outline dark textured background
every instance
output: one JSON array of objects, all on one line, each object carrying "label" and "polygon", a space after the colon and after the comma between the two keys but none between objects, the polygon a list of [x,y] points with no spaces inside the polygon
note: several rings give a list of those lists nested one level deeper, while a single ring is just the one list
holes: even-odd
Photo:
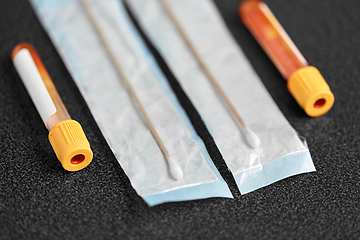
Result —
[{"label": "dark textured background", "polygon": [[[335,104],[328,114],[318,118],[308,118],[287,91],[286,83],[259,46],[239,21],[237,11],[239,0],[219,0],[215,1],[231,31],[281,110],[300,135],[306,137],[317,172],[291,177],[246,195],[241,196],[220,157],[214,160],[231,188],[235,199],[221,199],[217,198],[176,203],[168,203],[150,208],[136,194],[105,141],[80,93],[34,13],[29,3],[24,0],[0,0],[0,239],[310,239],[360,239],[360,183],[359,153],[360,141],[360,103],[358,99],[360,86],[360,0],[286,0],[268,0],[267,3],[310,64],[319,68],[335,95]],[[70,173],[63,170],[48,141],[47,132],[31,100],[13,68],[10,57],[13,47],[20,42],[31,42],[38,51],[72,117],[81,122],[94,152],[94,159],[86,169],[75,173]]]}]

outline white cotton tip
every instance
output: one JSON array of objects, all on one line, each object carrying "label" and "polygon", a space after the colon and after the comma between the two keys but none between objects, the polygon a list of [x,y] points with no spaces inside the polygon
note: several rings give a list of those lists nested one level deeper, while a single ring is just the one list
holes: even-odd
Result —
[{"label": "white cotton tip", "polygon": [[243,132],[245,136],[245,138],[247,142],[252,148],[256,148],[259,147],[259,146],[261,142],[259,138],[249,127],[245,127],[244,129],[243,127]]},{"label": "white cotton tip", "polygon": [[183,178],[183,172],[180,166],[169,156],[170,157],[167,157],[168,164],[169,166],[170,172],[172,175],[174,179],[179,180]]}]

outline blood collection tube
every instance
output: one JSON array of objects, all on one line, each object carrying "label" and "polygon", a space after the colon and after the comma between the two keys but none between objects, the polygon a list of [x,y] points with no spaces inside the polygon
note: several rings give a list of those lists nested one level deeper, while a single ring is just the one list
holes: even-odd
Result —
[{"label": "blood collection tube", "polygon": [[239,7],[239,14],[241,19],[245,25],[250,31],[276,66],[287,82],[287,86],[290,92],[298,103],[310,117],[317,117],[322,115],[330,110],[334,102],[334,97],[328,85],[316,67],[310,66],[282,27],[266,4],[260,0],[244,0]]},{"label": "blood collection tube", "polygon": [[71,171],[77,171],[83,169],[91,162],[93,155],[88,141],[80,124],[76,121],[71,119],[47,71],[34,47],[27,43],[21,43],[15,47],[12,53],[13,64],[26,88],[44,123],[49,132],[49,140],[56,154],[64,169]]}]

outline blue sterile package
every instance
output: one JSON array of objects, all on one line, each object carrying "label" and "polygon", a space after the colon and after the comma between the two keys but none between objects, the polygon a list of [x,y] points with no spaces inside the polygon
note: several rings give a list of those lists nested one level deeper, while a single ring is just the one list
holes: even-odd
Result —
[{"label": "blue sterile package", "polygon": [[98,25],[111,50],[119,64],[123,66],[124,71],[164,144],[172,157],[182,169],[184,174],[183,178],[177,181],[170,174],[168,165],[164,156],[138,111],[126,89],[121,77],[117,72],[98,35],[85,12],[82,4],[76,0],[31,0],[34,9],[53,42],[84,97],[105,138],[138,194],[151,206],[170,201],[178,201],[214,197],[225,197],[232,198],[232,194],[211,160],[201,140],[196,134],[186,114],[179,104],[168,83],[158,68],[153,58],[144,45],[128,18],[120,0],[90,0],[86,1],[94,20]]},{"label": "blue sterile package", "polygon": [[144,30],[161,53],[204,120],[227,164],[234,176],[241,193],[244,194],[290,176],[315,170],[308,148],[299,138],[296,132],[291,126],[278,108],[254,71],[243,53],[231,36],[212,1],[208,0],[166,0],[166,2],[189,39],[236,109],[247,124],[261,140],[261,146],[254,149],[247,144],[237,124],[229,113],[210,82],[207,76],[171,17],[159,0],[127,0],[128,4],[139,20]]}]

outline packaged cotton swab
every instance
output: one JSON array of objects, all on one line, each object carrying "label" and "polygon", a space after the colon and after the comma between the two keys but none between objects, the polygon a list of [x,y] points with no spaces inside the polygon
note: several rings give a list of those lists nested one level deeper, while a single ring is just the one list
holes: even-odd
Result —
[{"label": "packaged cotton swab", "polygon": [[[234,176],[241,193],[247,193],[287,177],[301,173],[315,171],[314,166],[308,148],[298,137],[296,131],[292,128],[276,105],[240,49],[232,38],[211,0],[184,0],[180,1],[172,0],[129,0],[128,2],[146,32],[163,56],[199,112],[212,135],[227,164]],[[223,99],[219,95],[207,71],[209,71],[231,103],[244,121],[260,140],[260,147],[253,148],[246,139],[246,135],[223,103]]]},{"label": "packaged cotton swab", "polygon": [[[58,50],[87,102],[92,113],[121,166],[124,170],[138,194],[151,206],[170,201],[178,201],[214,197],[232,197],[230,191],[211,160],[201,140],[195,132],[188,118],[153,59],[138,36],[130,22],[120,1],[115,0],[95,1],[86,1],[91,18],[95,22],[94,26],[84,8],[78,0],[55,1],[39,0],[32,0],[33,7]],[[171,158],[167,157],[149,126],[149,121],[144,118],[148,117]],[[181,169],[182,176],[173,171],[173,162]],[[129,93],[128,81],[138,100],[134,101],[134,95]],[[119,73],[117,66],[122,69],[123,73]],[[100,33],[95,29],[96,25],[100,29]],[[107,47],[101,38],[105,39]],[[138,109],[142,106],[144,111]]]}]

